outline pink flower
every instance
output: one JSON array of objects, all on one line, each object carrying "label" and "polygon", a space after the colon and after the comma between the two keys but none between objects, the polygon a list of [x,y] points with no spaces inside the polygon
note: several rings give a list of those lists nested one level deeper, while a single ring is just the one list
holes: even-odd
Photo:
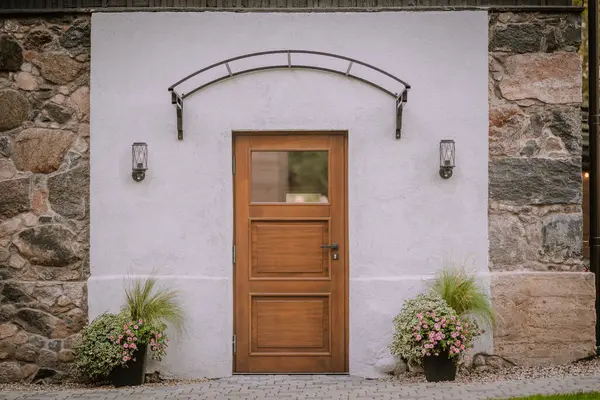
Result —
[{"label": "pink flower", "polygon": [[128,335],[131,335],[131,330],[128,329],[126,332]]},{"label": "pink flower", "polygon": [[455,321],[456,317],[455,319],[455,316],[452,316],[450,317],[451,321]]},{"label": "pink flower", "polygon": [[422,337],[421,335],[417,335],[416,338],[417,341],[419,341],[423,338]]},{"label": "pink flower", "polygon": [[128,329],[126,324],[124,324],[124,329],[127,330]]},{"label": "pink flower", "polygon": [[441,320],[439,318],[435,318],[435,322],[439,322]]},{"label": "pink flower", "polygon": [[420,320],[423,319],[423,315],[421,314],[417,314],[417,318]]},{"label": "pink flower", "polygon": [[466,359],[464,360],[468,360],[467,361],[471,358],[468,356],[463,357]]},{"label": "pink flower", "polygon": [[133,340],[134,342],[137,341],[137,337],[133,337]]},{"label": "pink flower", "polygon": [[442,324],[442,327],[445,328],[446,328],[446,324]]},{"label": "pink flower", "polygon": [[110,340],[113,341],[114,341],[114,336],[110,336]]},{"label": "pink flower", "polygon": [[456,346],[460,346],[461,345],[461,341],[460,340],[456,340],[455,343]]},{"label": "pink flower", "polygon": [[139,319],[138,323],[141,324],[143,323],[143,320],[141,319]]},{"label": "pink flower", "polygon": [[426,312],[426,316],[430,316],[430,312]]},{"label": "pink flower", "polygon": [[129,323],[129,326],[132,326],[133,324],[133,323],[131,320]]},{"label": "pink flower", "polygon": [[123,355],[127,355],[127,351],[125,351],[124,350]]},{"label": "pink flower", "polygon": [[138,325],[134,325],[134,329],[137,330],[138,329]]},{"label": "pink flower", "polygon": [[470,348],[468,348],[467,347],[466,352],[470,352]]},{"label": "pink flower", "polygon": [[160,333],[156,336],[159,338],[163,337],[162,336],[162,334]]},{"label": "pink flower", "polygon": [[464,350],[465,348],[464,344],[463,343],[460,347],[461,350]]},{"label": "pink flower", "polygon": [[126,356],[124,356],[123,359],[123,361],[128,361],[128,357]]},{"label": "pink flower", "polygon": [[132,338],[130,337],[128,337],[127,340],[129,342],[131,342]]},{"label": "pink flower", "polygon": [[435,330],[438,330],[439,331],[441,327],[440,324],[435,324],[434,326]]},{"label": "pink flower", "polygon": [[154,343],[154,339],[152,337],[150,343]]},{"label": "pink flower", "polygon": [[134,344],[132,344],[131,343],[130,348],[134,348],[132,349],[137,350],[137,346]]},{"label": "pink flower", "polygon": [[119,339],[123,339],[123,335],[119,335],[118,337]]},{"label": "pink flower", "polygon": [[128,348],[129,347],[127,343],[125,343],[123,347],[126,348]]},{"label": "pink flower", "polygon": [[429,327],[427,326],[429,325],[425,324],[424,323],[423,328],[427,329]]}]

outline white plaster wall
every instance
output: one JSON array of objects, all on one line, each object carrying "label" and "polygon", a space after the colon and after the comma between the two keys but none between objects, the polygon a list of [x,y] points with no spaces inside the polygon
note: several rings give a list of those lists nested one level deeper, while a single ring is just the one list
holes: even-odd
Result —
[{"label": "white plaster wall", "polygon": [[[386,351],[392,332],[391,320],[406,299],[426,287],[424,281],[447,261],[473,257],[478,273],[487,274],[487,131],[488,119],[487,14],[483,12],[455,12],[337,13],[316,14],[220,13],[136,13],[94,14],[92,21],[91,122],[91,276],[89,283],[90,318],[120,306],[122,282],[126,274],[142,275],[159,272],[162,283],[181,289],[188,316],[188,335],[175,338],[161,370],[178,377],[224,376],[231,375],[232,293],[232,183],[231,168],[232,130],[349,130],[350,374],[378,377],[374,364]],[[319,50],[354,57],[385,69],[412,84],[405,112],[402,140],[395,141],[394,99],[368,86],[339,76],[307,71],[280,71],[259,73],[218,84],[185,100],[184,141],[176,140],[176,119],[167,88],[178,79],[208,64],[245,53],[284,48]],[[438,177],[439,139],[454,138],[457,144],[457,166],[451,180]],[[149,170],[144,181],[136,184],[130,177],[132,141],[147,141],[149,148]]]}]

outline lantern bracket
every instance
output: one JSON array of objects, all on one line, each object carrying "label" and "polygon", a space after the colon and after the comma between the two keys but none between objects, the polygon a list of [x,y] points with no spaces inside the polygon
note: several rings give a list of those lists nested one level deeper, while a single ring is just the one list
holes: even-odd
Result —
[{"label": "lantern bracket", "polygon": [[[260,71],[288,69],[313,70],[340,75],[369,85],[395,98],[396,120],[395,139],[401,139],[403,110],[407,102],[407,96],[410,85],[392,74],[362,61],[339,55],[325,52],[306,50],[293,50],[276,50],[251,53],[224,60],[205,67],[179,80],[168,88],[171,93],[171,102],[176,108],[178,140],[183,140],[183,103],[186,98],[209,86],[235,77]],[[205,72],[223,66],[225,67],[224,75],[200,84],[186,93],[176,91],[176,87]],[[282,63],[272,64],[273,57],[265,57],[264,61],[266,65],[244,69],[234,70],[232,63],[244,59],[274,55],[281,54],[286,56]],[[317,65],[294,63],[291,57],[295,54],[307,55],[311,56],[310,61]],[[348,62],[347,67],[337,68],[331,67],[331,58]],[[368,72],[367,76],[361,76],[350,72],[355,65],[364,67],[363,71]],[[373,72],[377,78],[377,83],[373,79]],[[320,60],[328,60],[325,65]],[[379,83],[385,79],[385,84]]]}]

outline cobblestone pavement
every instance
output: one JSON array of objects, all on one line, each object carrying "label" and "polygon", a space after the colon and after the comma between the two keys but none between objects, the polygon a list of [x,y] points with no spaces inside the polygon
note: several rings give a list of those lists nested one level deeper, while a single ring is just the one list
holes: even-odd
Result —
[{"label": "cobblestone pavement", "polygon": [[549,394],[600,391],[600,376],[572,377],[465,384],[453,383],[441,383],[403,384],[399,382],[370,380],[347,376],[310,376],[298,375],[292,376],[278,375],[264,376],[239,376],[180,386],[143,387],[120,389],[108,389],[23,392],[0,392],[0,399],[12,400],[71,399],[113,400],[117,399],[152,400],[257,399],[420,399],[451,400],[500,399],[537,394]]}]

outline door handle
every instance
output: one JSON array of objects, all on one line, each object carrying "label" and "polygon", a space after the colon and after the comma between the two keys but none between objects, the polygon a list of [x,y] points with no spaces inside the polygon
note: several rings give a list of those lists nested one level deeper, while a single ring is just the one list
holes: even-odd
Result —
[{"label": "door handle", "polygon": [[328,249],[337,250],[339,249],[339,245],[337,243],[333,243],[330,245],[321,245],[320,247],[323,249]]}]

